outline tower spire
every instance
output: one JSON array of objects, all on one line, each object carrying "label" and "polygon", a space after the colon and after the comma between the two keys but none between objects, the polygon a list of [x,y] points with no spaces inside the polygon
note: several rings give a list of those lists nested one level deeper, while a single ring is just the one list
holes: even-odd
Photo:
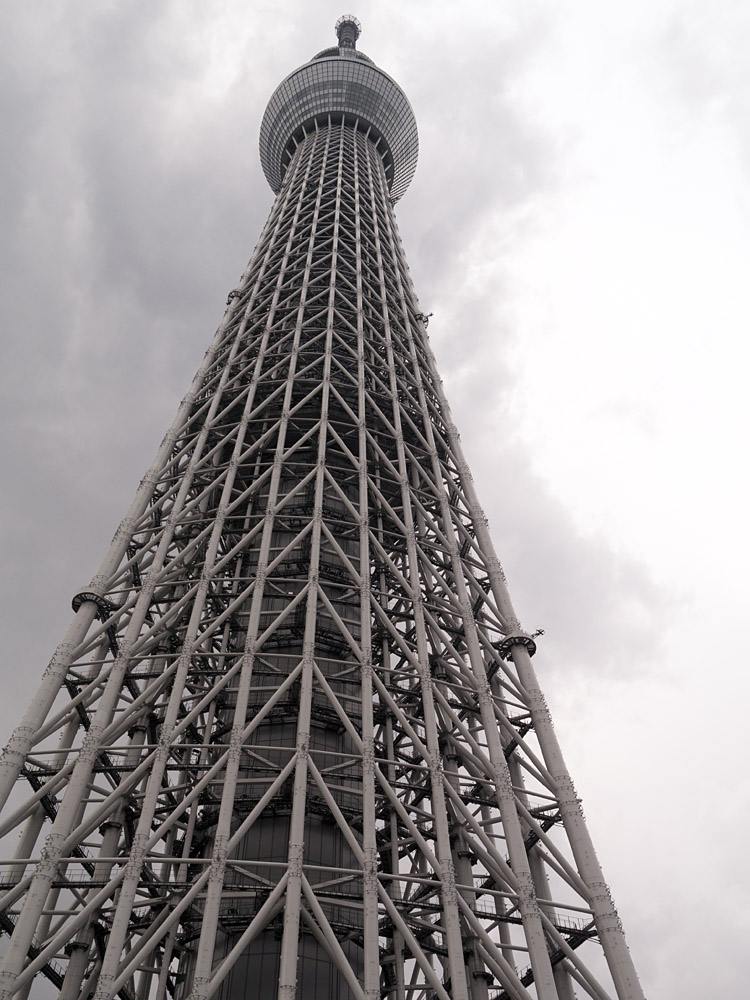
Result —
[{"label": "tower spire", "polygon": [[73,599],[74,618],[0,761],[0,828],[9,847],[0,865],[0,928],[9,936],[0,965],[0,1000],[35,996],[35,977],[46,977],[62,1000],[236,1000],[250,996],[295,1000],[530,1000],[573,1000],[578,986],[596,1000],[642,1000],[642,992],[534,671],[535,638],[519,627],[441,384],[397,229],[394,205],[414,176],[418,146],[415,117],[399,85],[354,47],[360,25],[348,16],[337,23],[339,48],[326,49],[286,78],[271,98],[261,125],[261,161],[276,198],[252,259],[238,282],[208,352],[96,575]]},{"label": "tower spire", "polygon": [[356,48],[356,42],[361,33],[361,25],[357,18],[352,15],[344,15],[336,21],[335,29],[338,39],[340,48],[345,49],[352,49]]}]

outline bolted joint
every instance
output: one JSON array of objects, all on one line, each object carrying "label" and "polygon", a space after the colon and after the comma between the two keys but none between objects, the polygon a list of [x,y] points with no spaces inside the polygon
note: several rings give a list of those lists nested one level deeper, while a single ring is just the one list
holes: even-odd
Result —
[{"label": "bolted joint", "polygon": [[514,646],[522,646],[526,648],[530,657],[536,653],[537,649],[536,643],[531,635],[520,631],[508,635],[500,642],[497,648],[499,653],[504,659],[509,660]]},{"label": "bolted joint", "polygon": [[[485,969],[474,970],[471,974],[473,979],[482,979],[486,982],[488,986],[492,985],[494,982],[494,978],[492,974]],[[473,953],[472,955],[469,957],[473,957]]]},{"label": "bolted joint", "polygon": [[88,951],[90,945],[86,942],[82,940],[74,940],[67,943],[64,948],[64,952],[69,958],[76,951]]},{"label": "bolted joint", "polygon": [[82,590],[74,595],[71,603],[73,611],[77,613],[84,604],[88,602],[94,603],[97,607],[97,616],[100,620],[104,620],[109,617],[116,609],[116,605],[111,602],[106,598],[97,593],[92,590]]},{"label": "bolted joint", "polygon": [[114,829],[121,830],[124,824],[118,820],[112,819],[106,819],[99,827],[99,833],[103,836],[110,829]]}]

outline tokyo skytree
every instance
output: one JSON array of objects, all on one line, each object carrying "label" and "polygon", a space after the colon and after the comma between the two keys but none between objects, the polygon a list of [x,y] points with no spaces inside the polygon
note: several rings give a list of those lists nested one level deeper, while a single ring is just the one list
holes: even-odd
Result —
[{"label": "tokyo skytree", "polygon": [[393,215],[415,172],[419,138],[412,108],[398,84],[357,48],[360,23],[346,15],[336,23],[337,42],[286,77],[270,98],[260,129],[261,164],[276,198],[249,264],[229,296],[222,322],[96,574],[72,599],[73,620],[0,760],[2,859],[0,867],[0,1000],[58,996],[67,1000],[273,1000],[638,1000],[641,988],[533,667],[537,638],[519,624],[446,400]]}]

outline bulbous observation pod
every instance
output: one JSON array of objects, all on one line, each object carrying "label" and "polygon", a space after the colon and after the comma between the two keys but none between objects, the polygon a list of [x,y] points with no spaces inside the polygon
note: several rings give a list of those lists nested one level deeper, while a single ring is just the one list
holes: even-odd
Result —
[{"label": "bulbous observation pod", "polygon": [[285,78],[270,98],[262,121],[260,133],[260,157],[265,175],[274,193],[278,193],[287,167],[298,144],[314,124],[342,119],[352,123],[358,121],[374,140],[382,156],[391,199],[394,203],[404,194],[415,172],[418,155],[418,135],[415,117],[407,97],[395,81],[355,47],[360,27],[355,18],[346,15],[336,24],[339,45],[323,50]]}]

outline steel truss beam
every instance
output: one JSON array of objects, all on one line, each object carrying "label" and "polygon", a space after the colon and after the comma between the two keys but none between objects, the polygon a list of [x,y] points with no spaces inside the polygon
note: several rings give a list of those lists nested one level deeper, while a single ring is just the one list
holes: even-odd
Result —
[{"label": "steel truss beam", "polygon": [[518,624],[441,386],[398,235],[380,152],[363,125],[332,116],[311,126],[299,142],[254,256],[233,293],[214,340],[96,576],[74,602],[75,616],[0,764],[2,929],[10,935],[0,969],[0,1000],[27,996],[35,975],[47,976],[65,998],[228,998],[246,987],[293,1000],[303,979],[319,976],[319,995],[344,1000],[528,1000],[572,1000],[576,987],[598,1000],[643,996],[532,666],[535,641]]}]

